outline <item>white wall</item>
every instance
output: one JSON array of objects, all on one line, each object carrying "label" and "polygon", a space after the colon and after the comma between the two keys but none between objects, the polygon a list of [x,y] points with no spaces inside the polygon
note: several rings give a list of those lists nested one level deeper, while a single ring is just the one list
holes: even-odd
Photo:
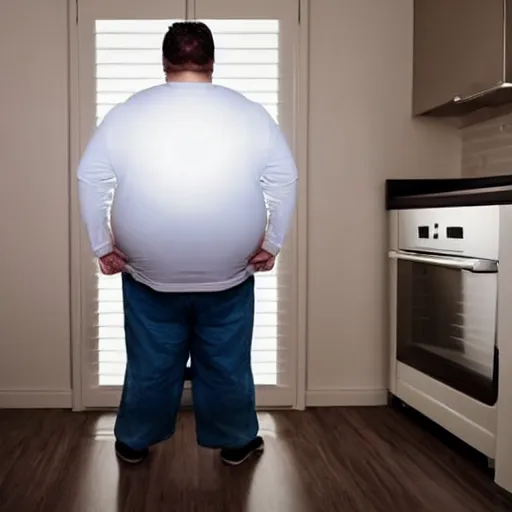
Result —
[{"label": "white wall", "polygon": [[[385,244],[384,179],[388,177],[459,175],[459,138],[449,130],[410,120],[412,53],[412,0],[312,0],[311,13],[311,72],[309,197],[308,400],[310,404],[374,403],[382,400],[385,383]],[[70,393],[69,246],[68,185],[67,0],[2,0],[0,7],[0,130],[0,240],[0,282],[3,290],[0,305],[0,406],[30,405],[38,400],[43,405],[68,405]]]},{"label": "white wall", "polygon": [[384,205],[384,180],[393,177],[447,177],[460,175],[460,140],[455,130],[411,119],[413,0],[313,0],[310,21],[311,36],[309,209],[308,354],[308,404],[375,403],[384,400],[387,342],[385,261],[386,235]]},{"label": "white wall", "polygon": [[34,390],[40,394],[40,400],[65,405],[70,404],[70,363],[68,195],[67,32],[67,0],[2,0],[0,7],[0,192],[0,407],[32,402]]}]

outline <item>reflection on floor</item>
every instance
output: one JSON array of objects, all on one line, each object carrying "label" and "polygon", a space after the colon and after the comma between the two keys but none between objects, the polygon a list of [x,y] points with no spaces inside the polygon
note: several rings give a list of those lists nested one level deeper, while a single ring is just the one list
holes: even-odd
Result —
[{"label": "reflection on floor", "polygon": [[503,512],[512,510],[512,498],[497,488],[482,470],[450,449],[398,411],[387,408],[339,408],[267,413],[261,413],[261,429],[266,441],[266,452],[260,459],[237,468],[224,468],[215,452],[196,447],[192,412],[182,413],[175,438],[155,448],[150,459],[139,467],[127,467],[118,464],[113,453],[112,414],[53,411],[0,411],[0,512],[240,512]]}]

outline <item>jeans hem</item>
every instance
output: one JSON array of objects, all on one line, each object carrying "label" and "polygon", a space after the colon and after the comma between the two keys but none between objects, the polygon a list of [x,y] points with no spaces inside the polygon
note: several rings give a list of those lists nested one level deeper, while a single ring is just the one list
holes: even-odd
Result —
[{"label": "jeans hem", "polygon": [[173,436],[175,432],[170,433],[170,434],[149,443],[144,446],[140,447],[140,445],[136,446],[132,445],[131,444],[126,442],[121,439],[116,435],[115,436],[116,441],[117,441],[127,446],[133,450],[140,451],[148,449],[152,448],[151,447],[166,441],[173,437]]}]

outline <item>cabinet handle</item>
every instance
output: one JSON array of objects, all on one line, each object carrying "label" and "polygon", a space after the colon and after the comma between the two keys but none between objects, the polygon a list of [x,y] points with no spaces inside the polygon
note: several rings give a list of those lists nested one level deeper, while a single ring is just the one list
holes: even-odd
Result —
[{"label": "cabinet handle", "polygon": [[501,89],[512,88],[512,83],[506,82],[500,82],[492,87],[482,91],[463,97],[457,95],[453,99],[453,103],[463,103],[478,99],[485,96],[490,93],[494,92]]}]

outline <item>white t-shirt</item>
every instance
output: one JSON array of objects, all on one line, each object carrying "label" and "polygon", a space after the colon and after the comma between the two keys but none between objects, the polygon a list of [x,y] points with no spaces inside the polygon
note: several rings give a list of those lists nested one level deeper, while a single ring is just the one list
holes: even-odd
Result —
[{"label": "white t-shirt", "polygon": [[172,82],[140,92],[110,111],[93,136],[83,156],[78,171],[81,208],[93,251],[98,258],[113,251],[113,242],[128,257],[128,270],[135,279],[158,291],[168,292],[219,291],[238,285],[253,273],[247,262],[264,237],[264,248],[275,255],[280,250],[289,227],[295,205],[297,170],[289,148],[279,128],[263,107],[232,90],[207,83],[182,83]]}]

